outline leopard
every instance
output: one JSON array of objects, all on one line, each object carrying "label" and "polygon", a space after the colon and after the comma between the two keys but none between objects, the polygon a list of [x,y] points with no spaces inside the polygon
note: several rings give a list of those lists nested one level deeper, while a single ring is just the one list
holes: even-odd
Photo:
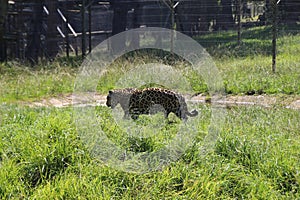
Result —
[{"label": "leopard", "polygon": [[189,112],[187,106],[185,99],[182,95],[171,90],[162,88],[146,88],[142,89],[130,88],[111,90],[109,92],[106,103],[107,106],[113,109],[119,104],[120,104],[124,112],[124,118],[131,118],[135,121],[141,114],[151,115],[155,114],[159,112],[163,112],[166,119],[168,119],[169,114],[173,113],[180,119],[185,121],[190,117],[194,117],[198,115],[198,111],[196,110]]},{"label": "leopard", "polygon": [[109,90],[109,95],[108,93],[106,100],[107,98],[106,105],[107,107],[111,107],[113,110],[119,103],[124,112],[124,118],[128,118],[130,116],[129,113],[129,104],[130,98],[133,93],[137,91],[137,89],[133,88],[124,88],[126,89],[121,89]]}]

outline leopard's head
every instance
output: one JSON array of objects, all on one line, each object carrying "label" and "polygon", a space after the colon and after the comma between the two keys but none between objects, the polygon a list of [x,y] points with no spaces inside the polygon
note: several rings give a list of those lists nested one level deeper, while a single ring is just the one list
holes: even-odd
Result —
[{"label": "leopard's head", "polygon": [[112,108],[112,109],[116,107],[119,102],[117,96],[114,91],[109,91],[109,95],[108,93],[106,104],[107,106]]},{"label": "leopard's head", "polygon": [[124,89],[117,89],[109,91],[109,95],[108,93],[106,104],[107,106],[112,108],[113,110],[120,102],[120,104],[123,109],[127,107],[128,107],[129,100],[133,93],[134,94],[137,90],[134,88],[126,88]]}]

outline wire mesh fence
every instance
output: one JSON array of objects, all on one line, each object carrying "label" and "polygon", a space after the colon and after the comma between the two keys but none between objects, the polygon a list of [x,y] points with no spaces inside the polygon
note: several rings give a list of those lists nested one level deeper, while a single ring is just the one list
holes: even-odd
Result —
[{"label": "wire mesh fence", "polygon": [[299,34],[300,30],[299,26],[300,4],[299,0],[265,0],[261,1],[237,0],[76,0],[46,0],[40,1],[34,0],[28,1],[17,0],[13,1],[1,0],[0,31],[0,60],[12,59],[27,60],[34,64],[41,59],[52,59],[58,55],[68,56],[73,55],[83,57],[101,42],[111,36],[126,30],[141,27],[160,27],[177,30],[194,38],[214,56],[224,56],[227,51],[228,56],[242,56],[254,54],[272,55],[276,61],[277,39],[285,36]]}]

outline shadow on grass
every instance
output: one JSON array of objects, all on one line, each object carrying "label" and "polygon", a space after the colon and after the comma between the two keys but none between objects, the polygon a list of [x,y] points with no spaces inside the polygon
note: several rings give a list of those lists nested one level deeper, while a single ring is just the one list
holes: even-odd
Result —
[{"label": "shadow on grass", "polygon": [[[217,57],[242,57],[260,55],[264,55],[268,56],[272,54],[272,26],[261,26],[253,28],[246,29],[242,28],[241,37],[241,43],[242,44],[238,45],[238,40],[237,31],[233,30],[221,32],[214,32],[209,34],[197,36],[194,39],[200,43],[212,56]],[[282,25],[278,27],[278,39],[279,39],[287,35],[295,35],[300,32],[300,26],[296,25],[290,26]]]}]

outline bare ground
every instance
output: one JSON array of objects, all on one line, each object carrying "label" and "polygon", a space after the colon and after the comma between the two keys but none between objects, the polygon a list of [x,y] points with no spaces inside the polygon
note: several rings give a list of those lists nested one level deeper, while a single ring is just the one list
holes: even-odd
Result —
[{"label": "bare ground", "polygon": [[[218,98],[199,95],[191,98],[192,99],[186,98],[190,101],[194,103],[212,103],[222,105],[229,107],[234,106],[255,106],[270,107],[279,106],[291,109],[295,109],[300,110],[300,96],[279,96],[281,97],[275,96],[266,95],[250,96],[229,96]],[[85,106],[92,105],[90,106],[101,105],[105,105],[106,100],[106,96],[98,94],[90,93],[87,93],[79,95],[70,94],[66,95],[62,95],[41,100],[32,102],[20,102],[21,104],[26,105],[32,107],[57,107],[80,106]]]}]

